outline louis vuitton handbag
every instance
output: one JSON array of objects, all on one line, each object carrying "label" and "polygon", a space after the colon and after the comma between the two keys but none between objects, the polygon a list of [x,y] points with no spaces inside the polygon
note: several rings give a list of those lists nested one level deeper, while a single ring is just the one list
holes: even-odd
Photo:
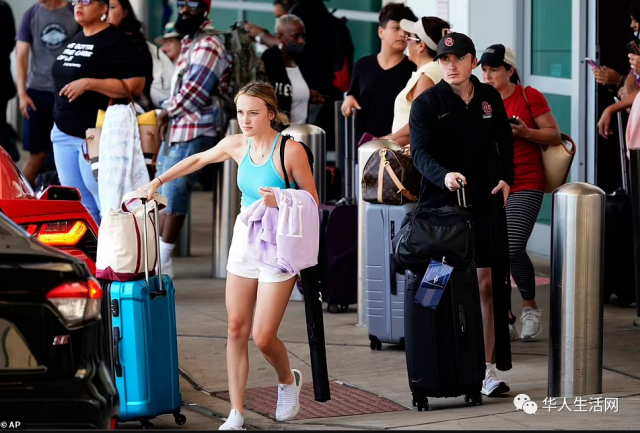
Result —
[{"label": "louis vuitton handbag", "polygon": [[402,205],[409,202],[417,202],[422,176],[414,166],[412,159],[406,148],[402,150],[395,150],[383,148],[372,155],[365,165],[361,184],[363,201],[372,203],[394,205]]}]

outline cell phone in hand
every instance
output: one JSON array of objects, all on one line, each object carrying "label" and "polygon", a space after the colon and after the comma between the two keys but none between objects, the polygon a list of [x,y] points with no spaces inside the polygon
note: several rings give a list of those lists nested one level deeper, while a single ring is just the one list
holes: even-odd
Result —
[{"label": "cell phone in hand", "polygon": [[599,69],[599,65],[592,59],[587,57],[585,60],[593,69]]},{"label": "cell phone in hand", "polygon": [[626,46],[628,53],[638,55],[640,55],[640,47],[638,47],[638,44],[634,41],[630,41]]},{"label": "cell phone in hand", "polygon": [[513,117],[509,119],[509,123],[513,125],[519,125],[519,124],[516,118],[514,117]]}]

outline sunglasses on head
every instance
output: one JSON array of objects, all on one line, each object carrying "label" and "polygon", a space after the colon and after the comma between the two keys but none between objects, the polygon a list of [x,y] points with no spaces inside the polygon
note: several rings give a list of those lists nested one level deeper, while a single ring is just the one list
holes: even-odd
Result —
[{"label": "sunglasses on head", "polygon": [[178,10],[183,10],[186,6],[190,11],[194,11],[199,9],[204,8],[204,4],[202,2],[195,0],[186,1],[182,0],[180,0],[176,2],[176,3]]},{"label": "sunglasses on head", "polygon": [[82,4],[83,6],[87,6],[93,1],[98,1],[96,0],[71,0],[71,3],[74,7],[78,5],[78,4]]}]

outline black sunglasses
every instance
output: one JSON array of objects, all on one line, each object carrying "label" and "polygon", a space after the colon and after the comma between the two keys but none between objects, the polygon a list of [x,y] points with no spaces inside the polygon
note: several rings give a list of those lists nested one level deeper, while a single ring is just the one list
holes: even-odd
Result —
[{"label": "black sunglasses", "polygon": [[190,10],[193,11],[204,8],[205,7],[203,3],[199,1],[195,0],[186,1],[182,0],[180,0],[176,2],[176,3],[178,10],[181,10],[186,7]]}]

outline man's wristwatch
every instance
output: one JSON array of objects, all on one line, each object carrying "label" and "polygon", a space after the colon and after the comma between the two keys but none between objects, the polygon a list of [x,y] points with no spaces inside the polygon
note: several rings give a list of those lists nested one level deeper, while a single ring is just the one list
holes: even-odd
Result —
[{"label": "man's wristwatch", "polygon": [[262,32],[255,38],[257,43],[260,44],[262,44],[262,38],[265,34],[264,30],[263,32]]}]

